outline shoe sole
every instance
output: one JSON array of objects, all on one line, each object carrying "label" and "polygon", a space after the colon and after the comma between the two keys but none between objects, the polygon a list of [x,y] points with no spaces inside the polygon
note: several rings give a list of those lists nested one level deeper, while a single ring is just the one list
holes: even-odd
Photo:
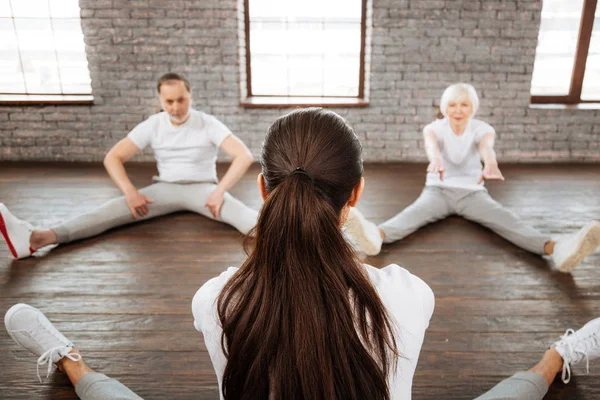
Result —
[{"label": "shoe sole", "polygon": [[559,271],[566,273],[572,272],[583,260],[586,257],[593,252],[598,247],[600,240],[600,223],[597,222],[593,222],[584,234],[584,238],[572,256],[566,259]]},{"label": "shoe sole", "polygon": [[25,308],[34,308],[24,303],[20,303],[11,307],[7,312],[4,319],[5,328],[6,328],[8,334],[14,342],[20,345],[19,343],[13,335],[8,325],[9,325],[9,321],[13,316],[15,313]]},{"label": "shoe sole", "polygon": [[12,254],[14,259],[18,259],[18,255],[12,243],[8,234],[5,221],[2,214],[2,211],[0,211],[0,232],[4,237],[7,244]]}]

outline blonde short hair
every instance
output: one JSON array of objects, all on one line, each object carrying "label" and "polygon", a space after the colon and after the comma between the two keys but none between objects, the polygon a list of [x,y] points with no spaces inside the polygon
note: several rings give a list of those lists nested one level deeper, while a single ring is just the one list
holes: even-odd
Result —
[{"label": "blonde short hair", "polygon": [[453,84],[446,88],[441,97],[440,104],[440,110],[444,117],[448,116],[447,115],[447,111],[448,105],[451,101],[457,99],[465,94],[471,103],[473,110],[472,117],[476,113],[479,106],[479,99],[477,93],[475,89],[472,85],[465,83],[457,83]]}]

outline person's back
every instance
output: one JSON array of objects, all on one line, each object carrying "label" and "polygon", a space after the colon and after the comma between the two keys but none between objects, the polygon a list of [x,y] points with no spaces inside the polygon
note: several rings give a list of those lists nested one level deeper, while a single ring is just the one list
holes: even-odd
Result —
[{"label": "person's back", "polygon": [[[428,285],[419,278],[411,274],[403,268],[393,264],[381,269],[365,264],[364,267],[384,306],[397,324],[394,330],[399,352],[401,356],[397,361],[395,373],[388,375],[388,381],[391,399],[411,399],[412,381],[426,330],[434,308],[434,295]],[[222,386],[222,379],[227,359],[221,347],[221,336],[223,331],[220,325],[215,301],[226,283],[240,269],[231,267],[219,276],[210,280],[198,290],[192,303],[196,329],[204,334],[205,344],[216,372],[220,390]]]},{"label": "person's back", "polygon": [[217,374],[221,396],[225,399],[368,399],[410,398],[412,379],[423,339],[434,305],[433,293],[424,282],[397,265],[391,265],[381,270],[360,263],[355,252],[342,234],[341,227],[350,209],[358,201],[364,185],[360,143],[351,128],[335,113],[318,109],[297,110],[277,120],[270,128],[264,141],[259,186],[265,200],[252,241],[248,243],[248,258],[241,268],[232,268],[208,282],[197,292],[192,305],[196,328],[204,333],[205,341]]}]

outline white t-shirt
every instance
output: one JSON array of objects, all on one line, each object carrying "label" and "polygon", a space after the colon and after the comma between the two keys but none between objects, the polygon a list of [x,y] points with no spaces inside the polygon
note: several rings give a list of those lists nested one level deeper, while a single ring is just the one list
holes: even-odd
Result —
[{"label": "white t-shirt", "polygon": [[220,144],[232,133],[226,126],[211,115],[192,109],[189,119],[182,125],[176,126],[171,123],[168,113],[162,112],[151,116],[146,120],[135,127],[128,135],[137,147],[143,149],[150,145],[153,150],[159,173],[158,180],[168,182],[218,182],[216,172],[216,161]]},{"label": "white t-shirt", "polygon": [[471,119],[468,123],[464,133],[460,136],[455,134],[450,126],[448,119],[444,118],[433,122],[426,126],[423,130],[432,130],[436,135],[438,142],[445,169],[442,182],[438,174],[432,173],[427,173],[426,186],[432,186],[453,187],[474,190],[482,190],[484,187],[483,182],[478,184],[482,171],[482,167],[480,155],[478,147],[483,136],[488,133],[495,133],[494,128],[481,120]]},{"label": "white t-shirt", "polygon": [[[395,337],[401,356],[398,361],[396,374],[390,376],[389,383],[391,399],[410,399],[413,378],[424,337],[425,332],[428,327],[434,308],[435,300],[433,292],[426,283],[400,266],[393,264],[381,269],[364,264],[367,272],[384,305],[396,323]],[[192,308],[195,328],[204,334],[204,340],[217,376],[220,395],[221,393],[222,379],[227,360],[221,349],[221,341],[222,329],[217,313],[216,300],[225,284],[238,269],[230,267],[223,273],[205,283],[196,293],[192,302]]]}]

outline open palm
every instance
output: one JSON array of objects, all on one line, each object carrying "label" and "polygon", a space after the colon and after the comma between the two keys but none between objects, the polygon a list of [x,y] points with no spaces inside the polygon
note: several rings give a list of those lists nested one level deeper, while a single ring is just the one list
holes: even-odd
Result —
[{"label": "open palm", "polygon": [[497,164],[493,164],[489,165],[485,165],[481,176],[479,180],[479,184],[485,180],[499,180],[504,181],[505,179],[502,174]]}]

